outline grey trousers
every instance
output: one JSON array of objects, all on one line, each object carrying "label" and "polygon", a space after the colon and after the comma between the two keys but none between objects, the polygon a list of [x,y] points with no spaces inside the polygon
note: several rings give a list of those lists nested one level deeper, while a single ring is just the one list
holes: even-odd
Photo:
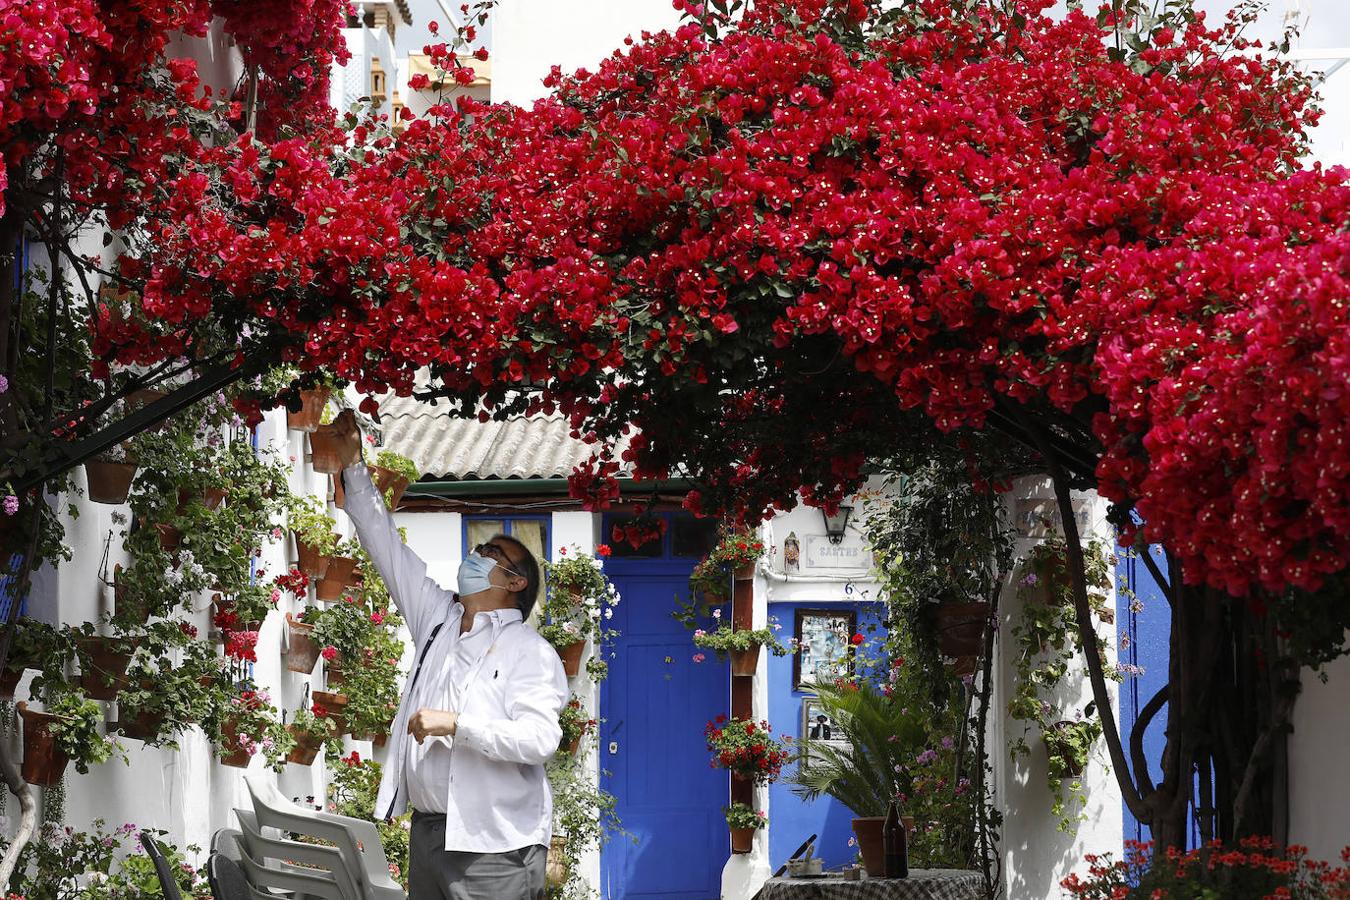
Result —
[{"label": "grey trousers", "polygon": [[411,823],[409,876],[410,900],[542,900],[545,894],[547,848],[538,845],[501,853],[471,853],[445,850],[445,815],[414,812]]}]

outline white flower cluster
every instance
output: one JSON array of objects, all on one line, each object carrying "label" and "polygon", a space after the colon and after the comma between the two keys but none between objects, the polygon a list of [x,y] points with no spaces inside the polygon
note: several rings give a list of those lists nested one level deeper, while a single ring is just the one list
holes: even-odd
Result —
[{"label": "white flower cluster", "polygon": [[179,564],[177,568],[171,567],[167,568],[164,575],[166,584],[175,587],[182,586],[185,581],[199,582],[207,577],[204,569],[195,559],[190,550],[182,550],[179,555]]}]

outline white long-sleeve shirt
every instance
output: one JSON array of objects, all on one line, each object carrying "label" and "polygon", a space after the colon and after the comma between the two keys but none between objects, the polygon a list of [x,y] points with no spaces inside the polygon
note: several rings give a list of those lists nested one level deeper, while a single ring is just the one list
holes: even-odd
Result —
[{"label": "white long-sleeve shirt", "polygon": [[[418,654],[391,731],[386,767],[375,804],[379,815],[401,815],[411,800],[415,809],[446,813],[446,850],[469,852],[505,852],[537,844],[547,846],[551,837],[552,799],[543,764],[557,750],[562,734],[557,720],[567,694],[566,678],[557,652],[512,609],[478,614],[469,633],[458,634],[464,609],[455,596],[426,575],[426,564],[402,542],[391,516],[361,462],[344,470],[345,508],[409,628]],[[408,718],[422,707],[458,712],[455,737],[429,738],[420,746],[407,732]]]}]

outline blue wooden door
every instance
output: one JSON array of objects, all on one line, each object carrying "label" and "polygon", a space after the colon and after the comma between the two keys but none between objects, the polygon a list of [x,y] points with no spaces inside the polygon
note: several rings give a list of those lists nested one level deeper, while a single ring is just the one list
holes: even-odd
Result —
[{"label": "blue wooden door", "polygon": [[729,854],[729,835],[722,812],[729,787],[725,773],[710,768],[703,733],[705,723],[727,709],[729,690],[728,666],[710,653],[704,663],[695,663],[690,631],[671,617],[678,597],[686,598],[691,562],[667,558],[608,560],[605,569],[623,597],[612,624],[621,631],[601,694],[601,786],[615,796],[622,827],[636,839],[616,836],[602,849],[602,896],[611,900],[649,898],[668,900],[715,900],[720,894],[721,871]]}]

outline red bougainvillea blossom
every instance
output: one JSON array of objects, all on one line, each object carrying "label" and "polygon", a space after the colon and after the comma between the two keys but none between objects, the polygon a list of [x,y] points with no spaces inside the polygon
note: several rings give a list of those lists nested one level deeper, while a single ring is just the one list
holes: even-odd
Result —
[{"label": "red bougainvillea blossom", "polygon": [[675,31],[643,36],[590,72],[551,75],[552,95],[530,107],[439,106],[395,138],[356,128],[356,152],[289,139],[268,145],[245,135],[172,182],[172,212],[153,231],[154,254],[124,259],[122,272],[145,286],[139,301],[109,304],[96,321],[96,350],[110,362],[137,363],[190,348],[187,324],[209,312],[288,339],[288,358],[333,369],[363,390],[441,394],[453,415],[564,412],[598,457],[578,472],[573,489],[598,509],[616,498],[617,447],[640,479],[687,476],[701,484],[686,505],[751,522],[798,499],[829,507],[860,481],[863,462],[921,428],[1017,428],[1029,420],[1050,424],[1083,452],[1075,467],[1144,519],[1147,538],[1171,548],[1187,577],[1233,591],[1315,585],[1350,562],[1350,461],[1343,430],[1350,394],[1345,353],[1349,201],[1343,171],[1299,167],[1313,113],[1309,83],[1223,27],[1178,18],[1137,37],[1142,50],[1116,51],[1112,22],[1077,11],[1051,20],[1038,0],[996,9],[972,0],[919,0],[888,16],[871,0],[765,0],[731,24],[703,11]]}]

